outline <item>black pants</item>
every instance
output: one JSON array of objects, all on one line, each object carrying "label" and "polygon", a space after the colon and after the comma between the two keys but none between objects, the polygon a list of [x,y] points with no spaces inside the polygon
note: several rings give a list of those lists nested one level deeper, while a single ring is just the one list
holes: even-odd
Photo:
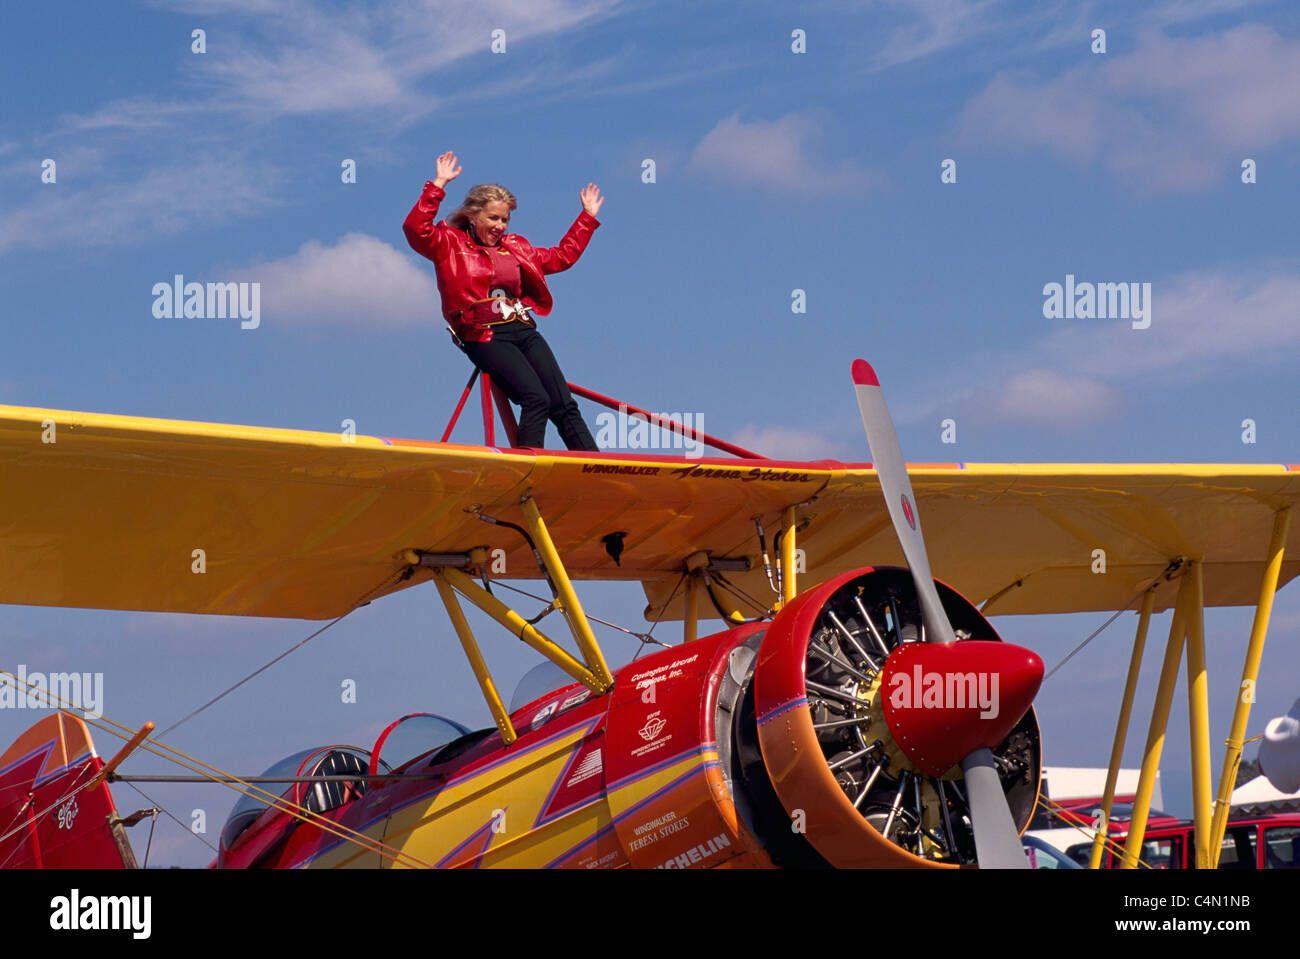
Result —
[{"label": "black pants", "polygon": [[554,422],[567,449],[596,451],[597,447],[567,386],[566,381],[546,341],[534,328],[516,320],[493,328],[493,340],[487,343],[466,343],[465,351],[474,364],[503,388],[509,399],[521,407],[517,443],[519,447],[543,448],[547,420]]}]

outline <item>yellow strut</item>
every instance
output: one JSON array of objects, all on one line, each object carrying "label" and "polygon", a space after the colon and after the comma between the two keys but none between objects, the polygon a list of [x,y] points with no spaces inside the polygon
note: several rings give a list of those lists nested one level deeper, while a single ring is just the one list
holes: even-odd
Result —
[{"label": "yellow strut", "polygon": [[1193,816],[1195,825],[1196,869],[1207,868],[1210,856],[1208,845],[1211,823],[1211,788],[1208,701],[1204,641],[1203,564],[1197,559],[1190,564],[1187,575],[1191,578],[1187,626],[1187,676],[1189,723],[1189,746],[1192,772]]},{"label": "yellow strut", "polygon": [[1102,803],[1102,819],[1098,826],[1090,856],[1089,869],[1099,869],[1104,852],[1115,790],[1129,723],[1148,627],[1154,604],[1155,587],[1147,591],[1143,598],[1140,615],[1112,749]]},{"label": "yellow strut", "polygon": [[783,605],[793,600],[797,592],[796,587],[795,559],[796,553],[795,541],[796,511],[795,506],[788,506],[783,513],[783,521],[784,529],[781,546],[782,593],[781,600]]},{"label": "yellow strut", "polygon": [[549,659],[572,677],[598,693],[606,692],[612,683],[602,684],[594,673],[504,603],[488,592],[457,568],[441,567],[438,571],[457,591],[477,607],[527,644]]},{"label": "yellow strut", "polygon": [[1274,597],[1279,579],[1289,527],[1291,510],[1288,506],[1276,513],[1249,642],[1226,749],[1213,816],[1209,848],[1212,858],[1208,868],[1217,867],[1237,773],[1242,754],[1251,707]]},{"label": "yellow strut", "polygon": [[1150,721],[1138,786],[1120,868],[1131,869],[1137,866],[1158,769],[1169,713],[1181,658],[1186,627],[1184,613],[1188,589],[1188,578],[1185,574],[1180,582],[1155,701]]},{"label": "yellow strut", "polygon": [[435,582],[486,701],[497,725],[504,744],[508,746],[517,739],[517,734],[512,725],[507,711],[491,677],[490,672],[474,638],[472,631],[446,575],[448,568],[437,568],[435,572]]},{"label": "yellow strut", "polygon": [[525,521],[560,597],[563,614],[568,622],[575,641],[596,683],[592,688],[601,693],[613,686],[614,682],[602,653],[533,497],[527,494],[520,500]]}]

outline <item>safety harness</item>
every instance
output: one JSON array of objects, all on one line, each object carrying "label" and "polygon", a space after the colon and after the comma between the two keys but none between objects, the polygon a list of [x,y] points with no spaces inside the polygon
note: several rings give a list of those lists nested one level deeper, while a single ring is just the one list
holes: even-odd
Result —
[{"label": "safety harness", "polygon": [[[529,307],[519,298],[505,297],[498,296],[477,300],[468,307],[451,311],[450,316],[452,320],[478,328],[483,328],[501,325],[518,320],[531,327],[536,327],[536,321]],[[456,345],[463,350],[465,345],[449,322],[448,329]]]}]

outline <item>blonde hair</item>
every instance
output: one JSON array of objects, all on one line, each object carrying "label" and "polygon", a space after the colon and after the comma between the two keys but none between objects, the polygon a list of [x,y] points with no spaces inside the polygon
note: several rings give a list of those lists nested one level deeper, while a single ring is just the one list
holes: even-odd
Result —
[{"label": "blonde hair", "polygon": [[480,213],[488,203],[498,201],[506,203],[511,211],[517,209],[517,199],[508,189],[496,184],[480,184],[471,188],[462,204],[447,220],[449,225],[458,229],[466,229],[469,224],[469,215]]}]

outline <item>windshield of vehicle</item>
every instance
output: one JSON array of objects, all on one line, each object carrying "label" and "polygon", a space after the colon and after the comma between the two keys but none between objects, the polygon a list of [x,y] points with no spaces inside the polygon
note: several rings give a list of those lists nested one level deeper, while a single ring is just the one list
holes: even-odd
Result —
[{"label": "windshield of vehicle", "polygon": [[1265,840],[1266,864],[1267,868],[1300,868],[1300,828],[1293,826],[1267,827],[1264,832]]}]

